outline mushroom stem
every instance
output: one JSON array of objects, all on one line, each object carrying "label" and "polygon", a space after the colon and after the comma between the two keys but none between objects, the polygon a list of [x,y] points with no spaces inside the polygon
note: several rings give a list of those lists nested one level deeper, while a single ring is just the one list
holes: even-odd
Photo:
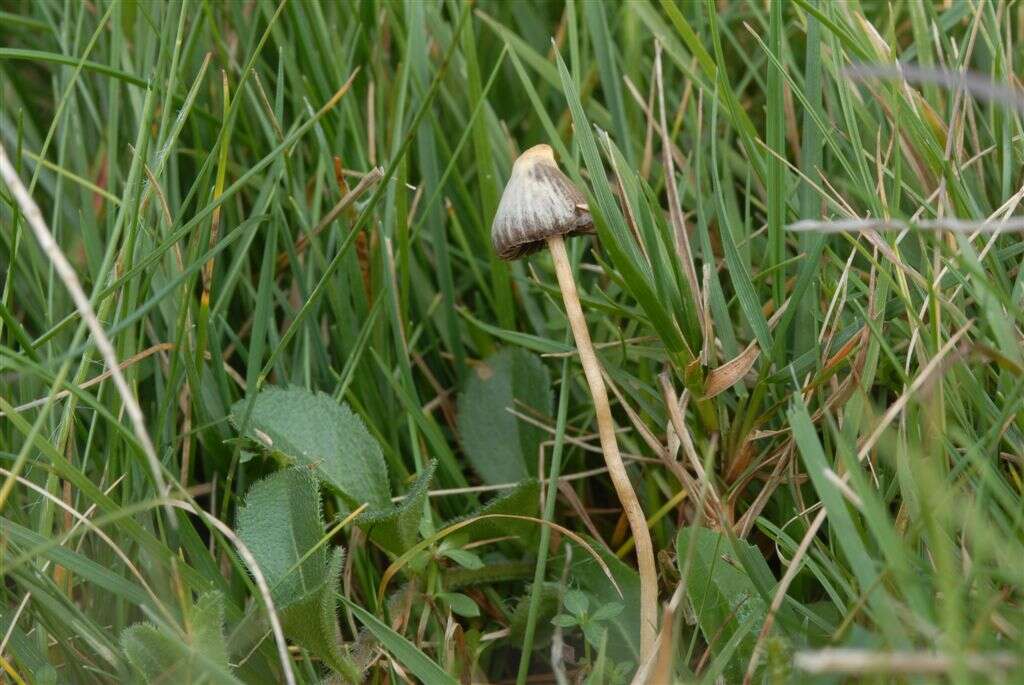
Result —
[{"label": "mushroom stem", "polygon": [[627,518],[634,540],[640,578],[640,664],[645,663],[653,648],[657,627],[657,577],[652,544],[645,515],[630,482],[618,446],[609,401],[600,366],[587,327],[562,236],[554,236],[547,239],[569,321],[594,404],[602,452],[614,487]]}]

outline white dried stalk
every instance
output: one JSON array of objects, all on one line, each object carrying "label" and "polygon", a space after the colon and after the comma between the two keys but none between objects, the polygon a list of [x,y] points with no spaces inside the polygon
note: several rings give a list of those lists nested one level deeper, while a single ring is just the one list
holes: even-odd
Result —
[{"label": "white dried stalk", "polygon": [[998,221],[961,219],[957,218],[923,219],[911,222],[898,219],[858,218],[827,220],[803,220],[787,225],[787,230],[798,232],[815,231],[829,233],[849,232],[853,233],[870,232],[888,232],[914,230],[949,231],[959,233],[971,233],[976,232],[989,234],[994,233],[1024,232],[1024,217],[1009,217]]}]

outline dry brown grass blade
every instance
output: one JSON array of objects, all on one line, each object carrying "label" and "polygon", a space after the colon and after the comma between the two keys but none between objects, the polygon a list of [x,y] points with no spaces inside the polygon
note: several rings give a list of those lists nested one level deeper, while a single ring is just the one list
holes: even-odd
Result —
[{"label": "dry brown grass blade", "polygon": [[[684,487],[690,491],[694,498],[704,510],[704,514],[713,527],[720,524],[723,514],[720,498],[712,482],[707,475],[694,446],[683,415],[682,401],[676,399],[676,392],[666,371],[659,375],[663,397],[673,430],[678,438],[689,463],[697,475],[697,480],[694,480],[683,466],[673,460],[669,460],[670,469],[677,475]],[[704,484],[704,488],[700,486],[699,482]]]},{"label": "dry brown grass blade", "polygon": [[733,386],[745,377],[759,357],[760,350],[756,342],[751,342],[739,355],[712,370],[708,375],[705,383],[704,398],[710,399],[720,394]]},{"label": "dry brown grass blade", "polygon": [[[172,343],[158,343],[130,357],[119,364],[119,368],[123,370],[156,353],[173,349],[176,346]],[[13,412],[18,413],[42,405],[51,400],[56,401],[66,398],[71,394],[71,390],[62,390],[51,396],[39,398],[15,407]],[[111,377],[112,372],[107,370],[77,386],[80,391],[95,385]],[[0,417],[4,416],[4,412],[0,412]]]},{"label": "dry brown grass blade", "polygon": [[[332,208],[309,234],[302,235],[295,243],[295,254],[300,254],[308,247],[310,240],[318,235],[334,222],[340,215],[372,186],[383,177],[383,170],[379,167],[375,167],[362,177],[357,185],[336,204]],[[277,271],[281,270],[287,265],[288,252],[281,252],[277,258]]]}]

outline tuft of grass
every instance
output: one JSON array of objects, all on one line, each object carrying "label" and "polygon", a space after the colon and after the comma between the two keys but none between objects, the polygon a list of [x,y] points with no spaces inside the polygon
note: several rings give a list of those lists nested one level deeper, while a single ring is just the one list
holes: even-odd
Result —
[{"label": "tuft of grass", "polygon": [[[998,221],[1022,215],[1024,144],[1020,99],[1024,10],[1015,3],[654,2],[598,2],[198,0],[68,2],[8,0],[0,5],[0,143],[17,180],[0,186],[0,682],[154,682],[163,673],[194,682],[320,682],[325,676],[370,682],[716,682],[1011,682],[1024,667],[1024,308],[1020,237],[1003,231],[795,232],[797,220]],[[619,439],[660,556],[661,647],[651,663],[638,663],[638,582],[629,534],[597,448],[594,415],[546,255],[507,265],[492,254],[488,229],[512,162],[522,149],[546,141],[588,197],[598,235],[569,245],[584,308],[612,396]],[[257,399],[278,387],[343,413],[348,428],[265,408]],[[76,301],[29,219],[19,188],[30,194],[89,302]],[[476,427],[470,460],[459,412],[467,386],[512,415]],[[501,482],[474,468],[490,441],[515,454],[520,483]],[[382,502],[357,502],[345,485],[369,453]],[[272,500],[266,492],[301,492],[320,503]],[[524,390],[520,368],[554,383]],[[513,347],[523,366],[499,363]]]}]

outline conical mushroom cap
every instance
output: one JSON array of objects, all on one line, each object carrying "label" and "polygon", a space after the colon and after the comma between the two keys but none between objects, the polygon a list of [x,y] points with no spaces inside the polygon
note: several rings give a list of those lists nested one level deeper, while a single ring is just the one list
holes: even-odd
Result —
[{"label": "conical mushroom cap", "polygon": [[542,144],[530,148],[516,159],[492,224],[491,235],[494,248],[500,259],[515,260],[543,248],[547,238],[559,235],[566,236],[593,231],[593,221],[586,205],[586,198],[556,165],[550,145]]}]

